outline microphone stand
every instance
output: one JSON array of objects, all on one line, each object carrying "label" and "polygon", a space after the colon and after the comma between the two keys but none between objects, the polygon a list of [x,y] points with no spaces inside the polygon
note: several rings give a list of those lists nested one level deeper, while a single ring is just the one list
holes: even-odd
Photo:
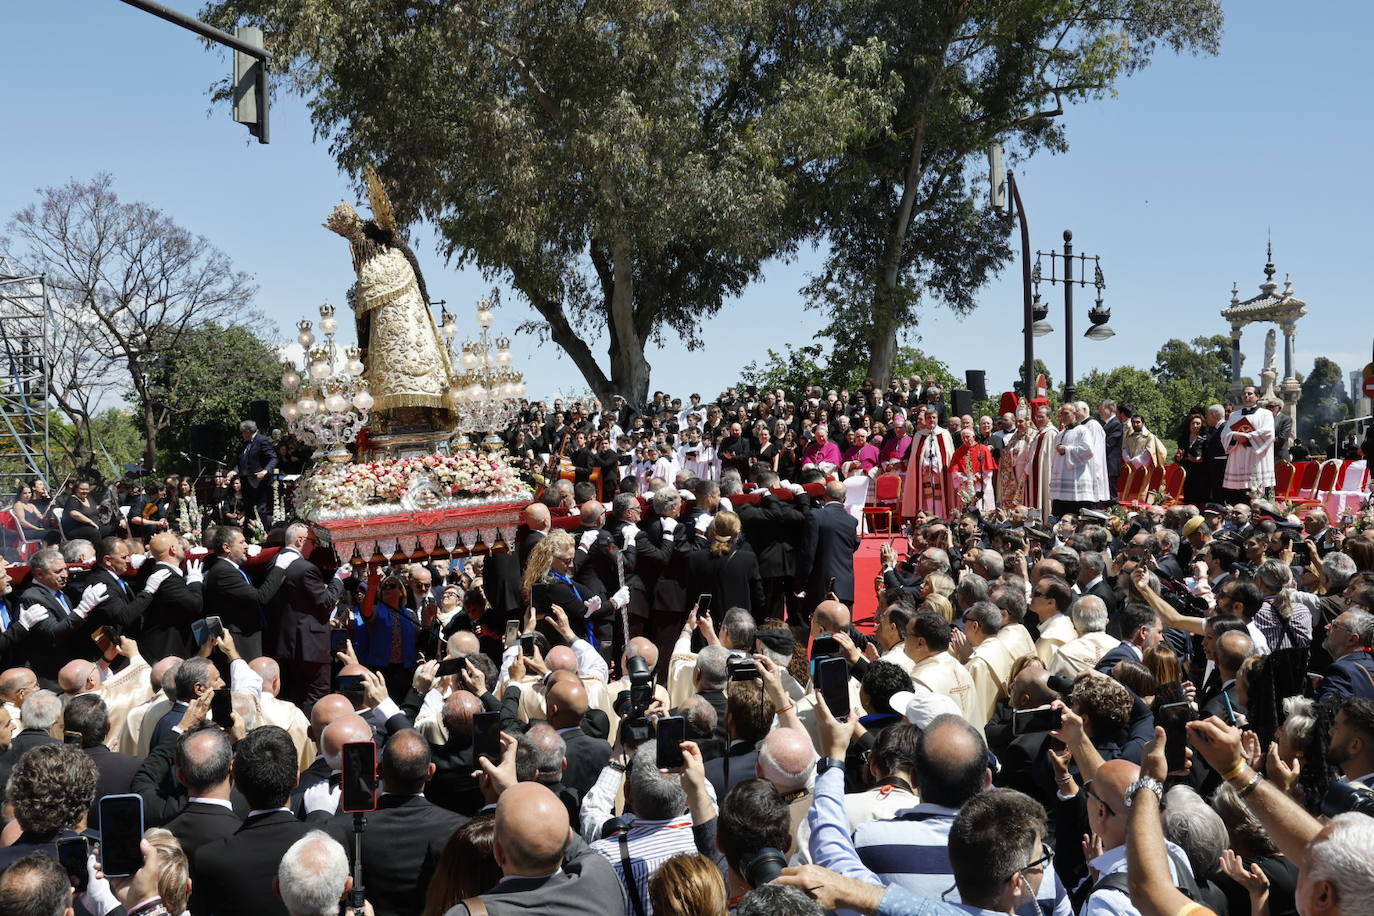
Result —
[{"label": "microphone stand", "polygon": [[363,916],[365,904],[365,892],[363,882],[362,849],[362,842],[366,824],[366,816],[364,812],[354,812],[352,832],[353,840],[353,882],[348,905],[353,912],[354,916]]}]

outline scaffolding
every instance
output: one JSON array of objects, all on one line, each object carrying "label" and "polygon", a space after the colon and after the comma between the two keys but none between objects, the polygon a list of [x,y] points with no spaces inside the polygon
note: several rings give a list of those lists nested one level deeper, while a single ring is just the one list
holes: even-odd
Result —
[{"label": "scaffolding", "polygon": [[7,261],[0,259],[0,422],[0,499],[9,499],[23,481],[37,477],[50,482],[52,469],[51,463],[48,396],[51,353],[51,310],[45,276],[14,273]]}]

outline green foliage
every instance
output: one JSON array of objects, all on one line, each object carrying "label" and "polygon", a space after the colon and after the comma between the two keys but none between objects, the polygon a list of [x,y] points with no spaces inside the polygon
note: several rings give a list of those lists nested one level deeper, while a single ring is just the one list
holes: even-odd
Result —
[{"label": "green foliage", "polygon": [[[741,372],[741,385],[755,384],[761,389],[780,388],[795,395],[814,385],[824,389],[847,389],[854,392],[865,381],[864,366],[856,363],[836,348],[828,354],[820,343],[796,347],[786,343],[785,354],[769,348],[763,365],[751,361]],[[900,347],[894,365],[893,378],[918,377],[924,386],[926,377],[933,377],[946,392],[961,385],[944,362],[914,347]]]},{"label": "green foliage", "polygon": [[[94,458],[93,463],[100,477],[107,478],[125,475],[125,465],[141,465],[144,456],[145,442],[134,415],[128,410],[110,408],[90,417],[91,448]],[[78,440],[76,428],[57,412],[52,412],[49,419],[54,478],[59,481],[70,476],[84,476],[84,470],[75,459]]]},{"label": "green foliage", "polygon": [[206,457],[221,458],[232,452],[237,439],[237,423],[247,418],[251,400],[266,399],[275,411],[281,400],[281,358],[276,348],[245,327],[204,324],[183,334],[180,345],[168,353],[164,368],[154,375],[155,388],[160,391],[155,409],[166,424],[159,438],[159,467],[186,471],[195,469],[196,461],[183,458],[179,453],[191,454],[189,426],[206,423],[211,430],[205,448]]},{"label": "green foliage", "polygon": [[[615,391],[643,404],[650,381],[644,345],[668,335],[697,348],[699,323],[758,276],[764,260],[790,254],[811,229],[810,211],[820,168],[886,123],[894,87],[880,67],[886,49],[875,37],[835,41],[836,3],[781,0],[705,0],[689,4],[620,0],[597,4],[536,0],[409,4],[372,0],[301,3],[296,0],[215,0],[202,15],[222,28],[247,23],[263,26],[275,63],[310,103],[313,122],[344,170],[356,176],[372,161],[387,184],[403,224],[421,216],[437,224],[446,256],[508,279],[544,318],[533,329],[566,350],[593,390],[604,398]],[[604,344],[609,370],[591,350]]]},{"label": "green foliage", "polygon": [[1191,380],[1216,389],[1218,399],[1225,393],[1230,381],[1231,337],[1225,334],[1195,337],[1190,344],[1176,338],[1166,341],[1156,354],[1155,364],[1151,371],[1162,382],[1181,380]]},{"label": "green foliage", "polygon": [[920,306],[933,299],[960,313],[975,307],[974,294],[1012,254],[1005,240],[1011,225],[986,207],[981,191],[987,151],[994,142],[1006,145],[1013,160],[1039,150],[1062,151],[1068,147],[1063,120],[1057,120],[1067,106],[1111,95],[1119,78],[1145,67],[1161,45],[1175,51],[1216,52],[1223,20],[1219,0],[977,0],[962,4],[910,3],[903,0],[849,0],[837,22],[838,44],[859,43],[874,35],[883,37],[883,76],[902,88],[883,134],[856,144],[828,175],[820,228],[831,249],[825,267],[804,290],[810,306],[823,310],[830,322],[826,332],[841,349],[870,358],[868,374],[885,383],[899,334],[917,324]]},{"label": "green foliage", "polygon": [[1350,416],[1352,406],[1348,396],[1344,374],[1340,366],[1326,357],[1319,357],[1315,359],[1312,372],[1303,379],[1297,407],[1297,424],[1296,435],[1303,440],[1314,438],[1325,452],[1330,453],[1335,439],[1333,424]]}]

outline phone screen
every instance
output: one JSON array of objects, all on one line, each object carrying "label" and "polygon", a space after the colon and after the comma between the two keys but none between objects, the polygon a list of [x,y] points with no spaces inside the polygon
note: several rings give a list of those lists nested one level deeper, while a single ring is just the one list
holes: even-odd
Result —
[{"label": "phone screen", "polygon": [[56,844],[58,860],[66,872],[73,887],[78,893],[86,891],[89,875],[88,868],[89,844],[85,836],[58,838]]},{"label": "phone screen", "polygon": [[657,766],[661,769],[674,769],[684,765],[684,756],[680,745],[685,739],[685,718],[677,715],[659,719],[657,726]]},{"label": "phone screen", "polygon": [[1186,766],[1186,752],[1187,744],[1186,725],[1196,717],[1190,704],[1186,702],[1163,704],[1159,709],[1156,722],[1165,730],[1165,745],[1167,769],[1171,773],[1182,771]]},{"label": "phone screen", "polygon": [[198,646],[203,646],[208,640],[208,627],[205,620],[201,619],[192,621],[192,626],[193,638]]},{"label": "phone screen", "polygon": [[72,746],[80,747],[82,743],[82,735],[79,731],[64,731],[64,743]]},{"label": "phone screen", "polygon": [[224,629],[220,617],[216,616],[210,616],[205,619],[210,638],[216,639],[223,635]]},{"label": "phone screen", "polygon": [[526,657],[533,657],[535,653],[535,638],[533,634],[525,634],[520,637],[521,654]]},{"label": "phone screen", "polygon": [[836,639],[832,636],[818,636],[812,641],[811,658],[815,659],[834,656],[839,652],[839,645]]},{"label": "phone screen", "polygon": [[340,809],[346,812],[363,812],[375,810],[378,785],[376,762],[376,744],[370,741],[344,743],[341,756],[341,792]]},{"label": "phone screen", "polygon": [[100,854],[102,869],[106,877],[127,877],[136,873],[143,863],[140,845],[144,829],[142,798],[134,793],[101,797],[99,804],[101,833]]},{"label": "phone screen", "polygon": [[500,711],[485,711],[474,715],[474,758],[485,756],[494,761],[499,761],[502,755],[500,737]]},{"label": "phone screen", "polygon": [[351,694],[361,692],[362,682],[362,675],[340,675],[337,679],[337,691],[342,694]]},{"label": "phone screen", "polygon": [[441,661],[438,665],[436,672],[436,677],[445,677],[455,675],[465,668],[466,664],[466,656],[455,656]]},{"label": "phone screen", "polygon": [[520,625],[518,621],[508,621],[505,630],[504,645],[508,647],[514,644],[518,640],[520,633]]},{"label": "phone screen", "polygon": [[1060,728],[1062,724],[1062,710],[1047,706],[1024,710],[1013,710],[1013,735],[1019,735],[1050,731]]},{"label": "phone screen", "polygon": [[712,598],[711,594],[704,593],[699,595],[697,603],[698,615],[708,614],[711,606]]},{"label": "phone screen", "polygon": [[230,689],[226,688],[215,689],[211,698],[210,711],[211,716],[215,723],[226,729],[230,728],[232,724],[232,697]]},{"label": "phone screen", "polygon": [[850,715],[850,696],[848,684],[848,666],[846,660],[839,658],[826,658],[818,661],[816,665],[816,678],[819,690],[831,714],[837,719],[843,719]]}]

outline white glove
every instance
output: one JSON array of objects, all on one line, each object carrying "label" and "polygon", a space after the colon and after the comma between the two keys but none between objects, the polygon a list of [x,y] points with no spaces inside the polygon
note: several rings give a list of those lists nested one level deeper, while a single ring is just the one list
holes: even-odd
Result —
[{"label": "white glove", "polygon": [[795,495],[799,495],[805,492],[804,487],[796,483],[786,483],[785,487]]},{"label": "white glove", "polygon": [[670,539],[678,523],[676,519],[669,517],[663,517],[661,521],[662,530],[665,537]]},{"label": "white glove", "polygon": [[260,553],[262,549],[261,545],[255,544],[251,544],[247,546],[246,551],[248,557],[255,557]]},{"label": "white glove", "polygon": [[711,523],[712,517],[707,514],[703,513],[697,517],[695,524],[695,528],[698,533],[704,534]]},{"label": "white glove", "polygon": [[202,582],[204,578],[203,563],[199,561],[192,560],[188,560],[186,566],[186,580],[188,584],[192,584]]},{"label": "white glove", "polygon": [[348,563],[342,563],[336,570],[334,577],[342,581],[348,579],[352,572],[351,565]]},{"label": "white glove", "polygon": [[145,585],[144,592],[148,594],[155,593],[163,582],[173,574],[170,569],[162,568],[151,574]]},{"label": "white glove", "polygon": [[147,558],[145,554],[134,554],[129,557],[130,566],[136,571],[140,568]]},{"label": "white glove", "polygon": [[282,549],[277,554],[273,562],[275,568],[284,570],[292,564],[298,555],[293,551],[289,551]]},{"label": "white glove", "polygon": [[86,589],[74,610],[78,617],[84,618],[98,605],[103,601],[107,593],[107,586],[102,583],[96,583]]},{"label": "white glove", "polygon": [[47,609],[41,605],[35,604],[23,609],[21,612],[19,621],[21,625],[30,630],[40,623],[47,617],[49,613]]},{"label": "white glove", "polygon": [[587,609],[588,613],[594,613],[598,611],[602,605],[602,599],[598,596],[593,596],[584,602],[584,605]]},{"label": "white glove", "polygon": [[618,610],[628,605],[629,596],[628,587],[622,586],[619,590],[612,595],[609,600],[613,607]]},{"label": "white glove", "polygon": [[634,524],[626,524],[621,531],[623,545],[627,548],[632,544],[639,533],[639,529]]},{"label": "white glove", "polygon": [[585,532],[579,537],[579,547],[585,551],[590,551],[591,545],[595,542],[598,533],[598,529],[593,529]]}]

